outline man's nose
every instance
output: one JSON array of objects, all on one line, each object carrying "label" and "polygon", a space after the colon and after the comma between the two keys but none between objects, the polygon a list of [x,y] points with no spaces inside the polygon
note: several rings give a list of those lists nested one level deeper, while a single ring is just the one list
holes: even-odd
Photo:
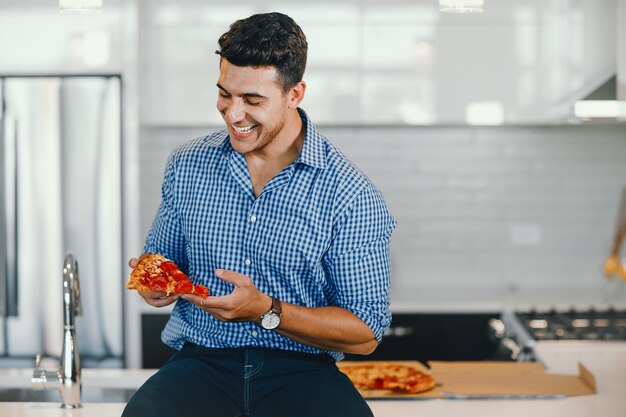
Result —
[{"label": "man's nose", "polygon": [[227,120],[232,123],[234,123],[243,119],[245,115],[244,107],[242,101],[238,100],[233,100],[230,104],[226,111]]}]

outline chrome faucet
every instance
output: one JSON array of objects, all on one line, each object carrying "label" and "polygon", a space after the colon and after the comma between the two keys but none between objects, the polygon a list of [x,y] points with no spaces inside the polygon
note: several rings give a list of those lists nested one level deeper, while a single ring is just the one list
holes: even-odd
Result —
[{"label": "chrome faucet", "polygon": [[63,345],[60,368],[55,371],[48,371],[39,369],[41,355],[37,355],[32,381],[33,390],[59,389],[63,400],[62,408],[76,408],[81,407],[81,367],[77,341],[76,337],[75,320],[76,315],[82,315],[80,296],[78,265],[73,256],[69,253],[65,259],[63,269],[63,296],[64,330]]}]

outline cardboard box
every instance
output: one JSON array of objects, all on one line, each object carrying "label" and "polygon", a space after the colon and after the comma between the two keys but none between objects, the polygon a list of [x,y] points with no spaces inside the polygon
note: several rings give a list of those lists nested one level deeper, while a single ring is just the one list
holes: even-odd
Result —
[{"label": "cardboard box", "polygon": [[579,375],[567,375],[546,373],[542,365],[538,363],[524,362],[520,363],[514,362],[429,362],[431,373],[438,383],[438,389],[442,398],[554,398],[596,394],[596,385],[595,378],[589,370],[579,363]]},{"label": "cardboard box", "polygon": [[406,394],[390,392],[382,390],[359,390],[365,399],[429,399],[436,398],[459,399],[517,399],[560,398],[596,394],[595,376],[579,362],[579,375],[548,374],[540,363],[524,362],[447,362],[435,361],[429,362],[430,370],[420,362],[414,361],[366,361],[364,362],[338,362],[339,368],[350,365],[384,363],[396,363],[408,365],[429,373],[433,376],[437,384],[434,390],[418,394]]}]

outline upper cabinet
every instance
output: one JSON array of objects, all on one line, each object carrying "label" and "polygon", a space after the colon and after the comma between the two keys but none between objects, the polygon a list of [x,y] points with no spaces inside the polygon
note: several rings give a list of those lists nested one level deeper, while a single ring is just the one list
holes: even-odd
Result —
[{"label": "upper cabinet", "polygon": [[574,101],[583,98],[616,73],[617,0],[485,0],[484,12],[479,14],[445,14],[439,12],[437,0],[338,0],[324,4],[291,0],[260,5],[256,2],[243,1],[199,0],[174,3],[168,0],[142,1],[140,42],[142,123],[150,125],[194,125],[221,124],[221,119],[215,107],[218,71],[217,40],[233,21],[258,12],[277,10],[290,15],[302,26],[309,43],[309,59],[306,73],[307,91],[302,107],[309,111],[316,123],[334,125],[366,124],[371,125],[457,124],[521,124],[565,122],[570,118]]}]

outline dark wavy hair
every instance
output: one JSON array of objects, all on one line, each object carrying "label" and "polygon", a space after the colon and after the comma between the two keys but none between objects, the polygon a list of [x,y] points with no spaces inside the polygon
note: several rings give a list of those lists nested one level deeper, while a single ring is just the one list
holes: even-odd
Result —
[{"label": "dark wavy hair", "polygon": [[231,25],[229,30],[220,37],[218,42],[221,49],[215,52],[233,65],[240,66],[263,67],[275,67],[278,74],[278,81],[285,93],[302,80],[306,65],[308,45],[304,33],[292,18],[284,14],[274,12],[272,13],[256,14],[244,19],[238,20]]}]

